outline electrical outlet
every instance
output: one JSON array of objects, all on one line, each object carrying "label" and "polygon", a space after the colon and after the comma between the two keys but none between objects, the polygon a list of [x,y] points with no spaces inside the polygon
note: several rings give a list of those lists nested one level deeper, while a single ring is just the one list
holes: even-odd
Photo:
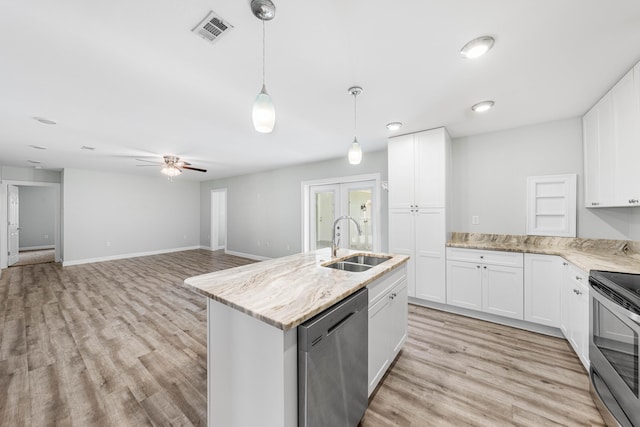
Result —
[{"label": "electrical outlet", "polygon": [[472,225],[478,225],[479,223],[479,216],[472,216]]},{"label": "electrical outlet", "polygon": [[43,239],[49,239],[49,235],[47,234],[46,233],[43,237],[45,238]]}]

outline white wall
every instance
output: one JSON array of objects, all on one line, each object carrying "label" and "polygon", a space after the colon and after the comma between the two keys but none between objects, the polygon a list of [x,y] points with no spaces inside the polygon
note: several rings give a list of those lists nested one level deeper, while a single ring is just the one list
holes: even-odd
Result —
[{"label": "white wall", "polygon": [[20,250],[53,247],[55,243],[54,239],[55,235],[55,220],[57,216],[55,213],[57,191],[51,187],[27,186],[19,186],[19,222],[20,226],[19,241]]},{"label": "white wall", "polygon": [[[573,118],[503,131],[454,139],[452,146],[453,174],[452,231],[524,235],[526,231],[526,177],[531,176],[574,173],[578,175],[578,237],[640,240],[640,208],[612,208],[590,209],[584,208],[584,184],[581,118]],[[481,220],[478,225],[471,225],[471,218],[474,214]]]},{"label": "white wall", "polygon": [[70,169],[65,169],[63,173],[63,197],[64,265],[106,259],[112,259],[145,254],[167,252],[183,248],[199,247],[200,231],[200,183],[177,178],[171,182],[162,175],[148,177]]},{"label": "white wall", "polygon": [[[201,231],[200,242],[201,246],[209,246],[210,212],[210,190],[214,188],[227,188],[227,250],[234,252],[272,258],[301,252],[302,240],[301,231],[302,207],[301,194],[303,181],[375,173],[380,173],[382,182],[387,180],[387,157],[386,150],[374,152],[364,152],[362,164],[354,166],[349,164],[346,157],[330,160],[289,167],[267,172],[205,182],[201,183]],[[387,193],[381,189],[381,207],[382,249],[387,250],[388,244]]]},{"label": "white wall", "polygon": [[61,172],[41,169],[16,167],[4,166],[0,166],[0,178],[3,180],[34,182],[61,183]]}]

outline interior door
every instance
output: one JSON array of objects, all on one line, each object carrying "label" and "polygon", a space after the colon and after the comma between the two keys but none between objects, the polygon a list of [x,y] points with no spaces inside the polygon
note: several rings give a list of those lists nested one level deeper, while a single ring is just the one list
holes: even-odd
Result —
[{"label": "interior door", "polygon": [[9,185],[8,188],[8,253],[9,251],[8,262],[9,266],[16,264],[19,260],[19,190],[17,186]]}]

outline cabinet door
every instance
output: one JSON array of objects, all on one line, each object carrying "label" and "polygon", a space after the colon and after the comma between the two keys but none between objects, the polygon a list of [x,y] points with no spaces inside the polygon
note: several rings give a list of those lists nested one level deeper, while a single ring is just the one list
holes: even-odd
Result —
[{"label": "cabinet door", "polygon": [[567,340],[571,342],[571,319],[572,315],[571,310],[573,298],[573,282],[571,278],[571,273],[569,269],[569,264],[565,261],[563,264],[563,277],[561,291],[561,317],[560,328]]},{"label": "cabinet door", "polygon": [[446,243],[445,222],[445,209],[421,209],[414,215],[415,221],[415,264],[416,268],[415,297],[435,302],[446,303],[446,271],[445,248]]},{"label": "cabinet door", "polygon": [[389,312],[390,332],[390,352],[391,350],[390,363],[399,352],[407,338],[408,320],[408,309],[407,284],[405,280],[399,284],[391,291],[390,297],[390,302],[388,308]]},{"label": "cabinet door", "polygon": [[507,267],[491,265],[484,265],[482,268],[482,275],[483,299],[482,303],[483,311],[488,313],[523,320],[523,269],[519,268]]},{"label": "cabinet door", "polygon": [[640,81],[640,65],[636,65],[612,90],[612,97],[615,145],[615,201],[617,206],[637,206],[640,202],[640,169],[636,163],[640,157]]},{"label": "cabinet door", "polygon": [[615,205],[614,196],[615,147],[614,138],[614,128],[613,111],[612,94],[608,93],[598,104],[598,139],[599,181],[599,197],[601,206],[610,206]]},{"label": "cabinet door", "polygon": [[390,363],[389,337],[390,333],[389,311],[388,308],[390,299],[386,295],[368,310],[369,319],[368,328],[368,394],[371,394],[382,377]]},{"label": "cabinet door", "polygon": [[445,207],[446,154],[446,129],[440,128],[415,134],[415,203],[419,208],[432,207]]},{"label": "cabinet door", "polygon": [[532,254],[524,254],[524,320],[557,328],[560,327],[560,312],[561,292],[564,272],[563,265],[563,259],[556,256]]},{"label": "cabinet door", "polygon": [[583,142],[584,158],[585,180],[585,207],[595,207],[599,205],[600,201],[599,170],[598,124],[598,109],[595,105],[583,118]]},{"label": "cabinet door", "polygon": [[576,352],[586,370],[589,371],[589,301],[588,288],[585,282],[587,276],[584,275],[581,282],[575,284],[577,291],[574,297],[575,301],[574,316],[572,320],[573,330],[573,340],[576,346]]},{"label": "cabinet door", "polygon": [[415,249],[415,224],[414,214],[409,210],[391,210],[389,213],[389,252],[395,254],[401,254],[410,256],[407,267],[408,294],[412,297],[416,297],[415,265],[416,261],[414,253]]},{"label": "cabinet door", "polygon": [[389,209],[410,209],[415,205],[414,200],[414,135],[406,135],[397,137],[390,138],[388,144],[388,161]]},{"label": "cabinet door", "polygon": [[482,297],[481,268],[480,264],[456,261],[447,261],[447,304],[475,310],[482,310]]}]

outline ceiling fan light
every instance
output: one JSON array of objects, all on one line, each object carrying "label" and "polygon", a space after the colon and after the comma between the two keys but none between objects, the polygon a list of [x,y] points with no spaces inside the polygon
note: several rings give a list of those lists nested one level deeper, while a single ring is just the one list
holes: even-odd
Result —
[{"label": "ceiling fan light", "polygon": [[362,157],[362,151],[360,145],[357,140],[358,139],[354,137],[354,139],[352,143],[348,152],[348,159],[350,164],[353,165],[357,165],[361,163]]},{"label": "ceiling fan light", "polygon": [[174,177],[179,175],[183,172],[179,168],[171,165],[164,165],[161,169],[161,173],[162,173],[170,177]]},{"label": "ceiling fan light", "polygon": [[275,124],[275,110],[270,96],[267,92],[264,84],[261,91],[257,96],[253,105],[252,117],[255,130],[261,133],[268,133],[272,132]]}]

